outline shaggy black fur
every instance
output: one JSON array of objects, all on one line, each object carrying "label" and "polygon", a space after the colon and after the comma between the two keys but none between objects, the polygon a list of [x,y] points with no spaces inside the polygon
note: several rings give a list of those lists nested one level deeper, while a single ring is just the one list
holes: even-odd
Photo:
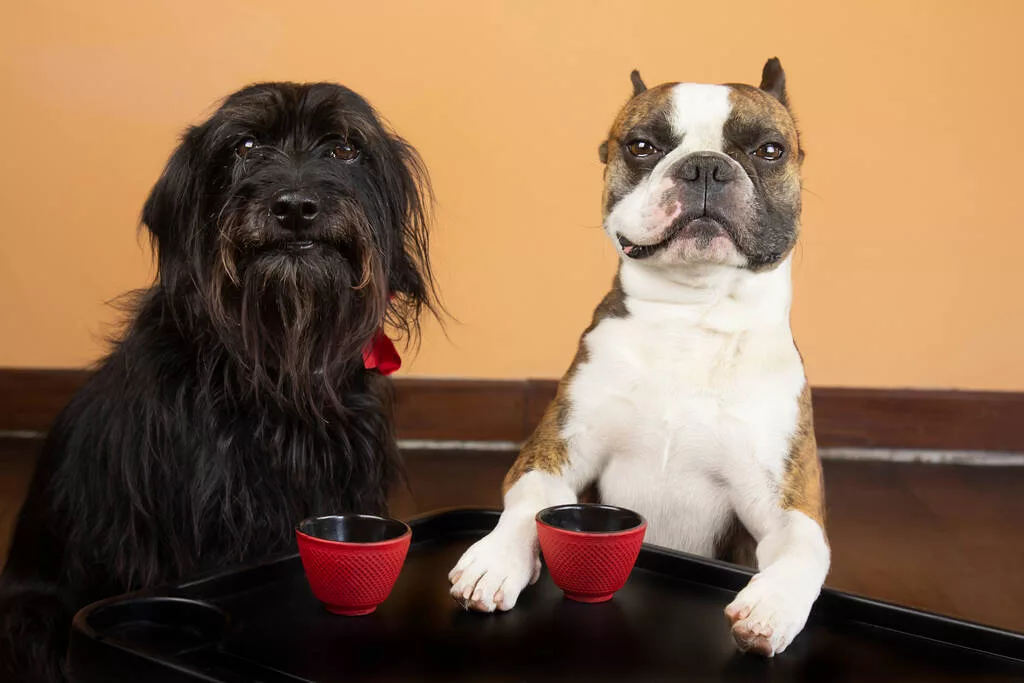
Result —
[{"label": "shaggy black fur", "polygon": [[0,681],[60,681],[70,619],[76,609],[95,599],[231,564],[249,562],[290,550],[295,522],[312,514],[351,511],[384,512],[387,492],[400,469],[391,420],[389,380],[363,366],[362,351],[385,321],[415,337],[419,313],[434,302],[427,250],[428,181],[415,150],[381,124],[370,105],[351,90],[332,84],[271,83],[251,86],[231,95],[206,123],[188,130],[144,206],[143,221],[151,232],[159,264],[156,285],[140,294],[127,329],[85,388],[70,403],[54,424],[23,507],[0,585]]}]

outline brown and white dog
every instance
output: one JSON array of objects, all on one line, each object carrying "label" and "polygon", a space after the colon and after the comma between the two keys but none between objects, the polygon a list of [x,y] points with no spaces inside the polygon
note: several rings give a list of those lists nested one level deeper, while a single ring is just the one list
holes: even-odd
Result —
[{"label": "brown and white dog", "polygon": [[789,323],[791,297],[790,256],[800,230],[802,149],[786,97],[784,72],[776,58],[766,63],[760,88],[745,85],[667,84],[647,89],[634,71],[634,95],[618,115],[600,152],[605,163],[604,228],[622,258],[613,287],[597,308],[554,400],[504,481],[504,511],[495,530],[467,550],[450,574],[452,595],[477,611],[511,610],[524,587],[538,578],[540,564],[534,515],[544,507],[571,502],[593,484],[603,502],[634,509],[649,519],[647,542],[705,556],[755,563],[760,571],[725,609],[739,648],[771,656],[785,649],[803,627],[829,569],[830,553],[823,526],[824,506],[820,464],[812,424],[810,393]]}]

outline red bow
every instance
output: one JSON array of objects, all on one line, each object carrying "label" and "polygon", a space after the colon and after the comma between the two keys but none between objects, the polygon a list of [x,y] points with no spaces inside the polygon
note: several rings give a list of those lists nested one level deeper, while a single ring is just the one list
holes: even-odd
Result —
[{"label": "red bow", "polygon": [[382,329],[378,329],[373,339],[363,350],[364,368],[369,369],[375,369],[384,375],[391,375],[401,367],[401,358],[394,344]]}]

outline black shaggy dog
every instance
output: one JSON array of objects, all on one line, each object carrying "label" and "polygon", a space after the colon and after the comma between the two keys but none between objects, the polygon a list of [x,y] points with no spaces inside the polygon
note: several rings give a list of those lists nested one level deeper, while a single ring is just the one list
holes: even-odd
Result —
[{"label": "black shaggy dog", "polygon": [[156,285],[141,293],[123,337],[54,424],[23,507],[0,585],[0,681],[61,680],[69,622],[76,608],[96,599],[234,563],[248,562],[290,550],[295,522],[308,515],[343,511],[384,512],[388,488],[400,470],[391,419],[389,381],[363,359],[385,321],[414,336],[421,309],[435,309],[427,249],[428,178],[414,149],[382,125],[369,104],[353,91],[334,84],[269,83],[250,86],[228,97],[208,122],[187,131],[145,204],[142,217],[154,240],[158,265]]}]

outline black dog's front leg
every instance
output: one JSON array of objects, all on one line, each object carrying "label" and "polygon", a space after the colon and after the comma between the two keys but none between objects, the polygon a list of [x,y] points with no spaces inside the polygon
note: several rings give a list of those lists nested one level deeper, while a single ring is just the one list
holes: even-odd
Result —
[{"label": "black dog's front leg", "polygon": [[20,514],[4,571],[0,579],[0,680],[13,683],[48,683],[66,681],[65,658],[71,621],[79,601],[60,579],[62,544],[53,528],[44,498],[45,481],[41,481],[43,473],[38,473]]}]

